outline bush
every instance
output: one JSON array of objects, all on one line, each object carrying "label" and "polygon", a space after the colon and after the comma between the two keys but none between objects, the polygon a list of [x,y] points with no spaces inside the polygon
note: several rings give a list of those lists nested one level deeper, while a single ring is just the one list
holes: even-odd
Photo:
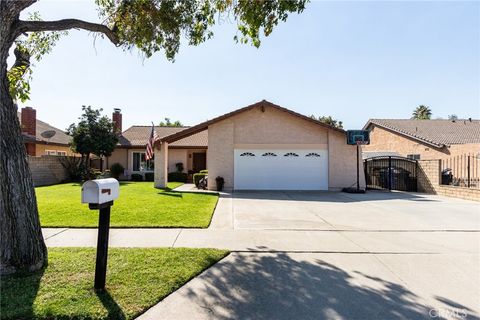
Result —
[{"label": "bush", "polygon": [[121,175],[123,174],[125,169],[124,168],[120,163],[115,163],[111,165],[110,170],[112,177],[118,180],[120,176]]},{"label": "bush", "polygon": [[97,179],[102,178],[102,179],[105,178],[111,178],[112,176],[110,170],[106,170],[102,173],[100,173],[97,177]]},{"label": "bush", "polygon": [[131,180],[134,181],[143,181],[143,176],[140,174],[135,174],[137,173],[131,175]]},{"label": "bush", "polygon": [[152,172],[148,172],[144,174],[145,178],[145,181],[154,181],[154,173]]},{"label": "bush", "polygon": [[178,172],[172,172],[168,173],[168,181],[171,182],[181,182],[185,183],[187,180],[187,175],[186,173]]},{"label": "bush", "polygon": [[208,170],[200,170],[199,173],[204,174],[208,174]]},{"label": "bush", "polygon": [[184,167],[182,162],[178,162],[180,163],[176,163],[175,165],[177,169],[177,173],[178,172],[180,173],[184,171]]},{"label": "bush", "polygon": [[199,187],[199,183],[201,179],[202,179],[206,176],[208,175],[205,173],[197,173],[193,175],[193,179],[194,183],[197,188]]},{"label": "bush", "polygon": [[81,181],[85,174],[85,168],[83,164],[82,163],[82,158],[80,157],[74,157],[62,156],[58,158],[61,164],[65,170],[67,175],[67,181],[74,181],[76,182]]}]

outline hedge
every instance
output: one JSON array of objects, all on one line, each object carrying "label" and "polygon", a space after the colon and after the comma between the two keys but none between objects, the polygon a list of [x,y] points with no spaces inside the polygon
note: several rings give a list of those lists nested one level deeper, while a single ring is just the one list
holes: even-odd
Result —
[{"label": "hedge", "polygon": [[208,175],[205,173],[197,173],[193,175],[194,184],[198,189],[199,185],[200,180],[206,176]]},{"label": "hedge", "polygon": [[154,179],[154,173],[152,172],[147,172],[146,174],[145,172],[144,178],[145,176],[145,181],[152,181],[153,183]]},{"label": "hedge", "polygon": [[137,173],[131,175],[131,180],[134,181],[143,181],[143,176],[140,174],[135,174]]},{"label": "hedge", "polygon": [[185,183],[187,180],[187,175],[186,173],[178,172],[172,172],[168,173],[168,181],[171,182],[181,182]]}]

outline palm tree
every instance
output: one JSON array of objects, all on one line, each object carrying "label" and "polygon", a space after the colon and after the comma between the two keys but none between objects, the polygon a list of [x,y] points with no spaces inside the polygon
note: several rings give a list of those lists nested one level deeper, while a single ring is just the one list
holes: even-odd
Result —
[{"label": "palm tree", "polygon": [[412,119],[428,120],[431,119],[432,113],[430,108],[426,106],[422,105],[421,105],[415,109],[412,115]]}]

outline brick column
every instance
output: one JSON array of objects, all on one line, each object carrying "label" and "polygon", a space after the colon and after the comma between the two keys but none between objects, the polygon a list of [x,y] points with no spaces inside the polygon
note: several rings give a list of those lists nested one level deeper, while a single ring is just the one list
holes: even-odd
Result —
[{"label": "brick column", "polygon": [[168,168],[168,143],[164,142],[160,144],[159,148],[157,143],[155,147],[154,171],[154,183],[156,188],[167,188]]},{"label": "brick column", "polygon": [[[36,137],[36,110],[30,107],[25,107],[21,109],[21,132],[34,138]],[[33,143],[26,143],[25,146],[27,151],[27,155],[36,156],[36,145]]]},{"label": "brick column", "polygon": [[423,192],[436,194],[440,184],[441,180],[441,174],[440,170],[441,166],[441,160],[418,160],[418,167],[417,184],[419,192]]}]

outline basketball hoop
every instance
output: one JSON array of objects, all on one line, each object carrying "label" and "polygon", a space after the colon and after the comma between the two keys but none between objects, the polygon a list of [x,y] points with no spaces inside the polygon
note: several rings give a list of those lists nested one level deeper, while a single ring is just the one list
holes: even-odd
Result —
[{"label": "basketball hoop", "polygon": [[359,141],[355,141],[356,145],[366,145],[369,143],[367,141],[357,140]]}]

